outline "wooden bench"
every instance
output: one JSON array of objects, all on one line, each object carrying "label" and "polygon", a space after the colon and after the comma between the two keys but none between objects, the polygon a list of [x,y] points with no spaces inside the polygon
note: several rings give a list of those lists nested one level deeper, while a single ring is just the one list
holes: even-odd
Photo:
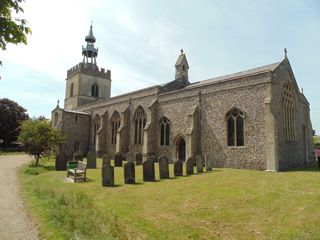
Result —
[{"label": "wooden bench", "polygon": [[80,161],[76,162],[75,161],[71,161],[67,163],[67,177],[69,178],[70,175],[72,175],[74,179],[74,183],[75,181],[76,183],[77,177],[80,177],[79,176],[84,179],[85,182],[86,180],[86,164],[84,162]]}]

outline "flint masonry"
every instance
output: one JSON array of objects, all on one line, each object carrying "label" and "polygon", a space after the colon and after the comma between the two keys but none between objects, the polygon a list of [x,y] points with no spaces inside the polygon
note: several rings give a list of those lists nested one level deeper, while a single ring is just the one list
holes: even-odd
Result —
[{"label": "flint masonry", "polygon": [[67,71],[64,108],[56,107],[52,112],[52,125],[66,133],[67,141],[60,149],[57,159],[58,168],[64,168],[67,161],[72,159],[73,153],[80,152],[84,155],[90,150],[101,154],[108,154],[112,159],[116,152],[125,156],[129,152],[144,159],[155,159],[163,154],[172,161],[179,160],[184,161],[190,157],[201,155],[210,161],[214,167],[224,167],[266,170],[285,170],[301,166],[313,161],[312,148],[312,130],[309,104],[304,94],[299,89],[287,55],[279,62],[241,72],[201,81],[190,81],[188,75],[189,67],[186,55],[182,50],[175,64],[175,75],[172,81],[114,97],[110,97],[111,87],[111,71],[97,67],[98,49],[94,47],[95,40],[91,25],[89,33],[85,38],[86,46],[82,47],[83,61]]}]

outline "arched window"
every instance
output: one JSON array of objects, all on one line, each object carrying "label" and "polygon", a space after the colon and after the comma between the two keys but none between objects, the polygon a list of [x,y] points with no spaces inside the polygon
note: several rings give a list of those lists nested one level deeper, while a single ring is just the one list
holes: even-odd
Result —
[{"label": "arched window", "polygon": [[57,127],[59,119],[59,115],[57,111],[54,115],[54,126]]},{"label": "arched window", "polygon": [[96,83],[92,85],[91,90],[91,96],[95,97],[99,97],[99,89],[97,84]]},{"label": "arched window", "polygon": [[160,121],[160,146],[169,146],[170,132],[170,122],[167,117],[163,117]]},{"label": "arched window", "polygon": [[70,97],[74,96],[73,95],[74,89],[74,83],[71,83],[70,88]]},{"label": "arched window", "polygon": [[232,108],[226,115],[227,129],[227,145],[230,146],[244,146],[244,117],[243,112],[236,108]]},{"label": "arched window", "polygon": [[145,112],[141,106],[139,106],[136,111],[134,117],[135,131],[134,140],[134,144],[142,144],[143,142],[143,130],[146,124],[146,116]]},{"label": "arched window", "polygon": [[116,144],[117,136],[117,131],[120,126],[120,116],[118,112],[116,111],[115,111],[112,116],[111,119],[111,123],[110,121],[112,133],[111,136],[111,144]]},{"label": "arched window", "polygon": [[96,115],[94,119],[94,137],[93,142],[95,146],[96,144],[97,133],[100,128],[100,119],[99,115]]},{"label": "arched window", "polygon": [[294,109],[293,94],[292,89],[290,84],[286,84],[284,87],[283,98],[283,114],[285,138],[288,141],[294,141],[295,139],[295,124]]}]

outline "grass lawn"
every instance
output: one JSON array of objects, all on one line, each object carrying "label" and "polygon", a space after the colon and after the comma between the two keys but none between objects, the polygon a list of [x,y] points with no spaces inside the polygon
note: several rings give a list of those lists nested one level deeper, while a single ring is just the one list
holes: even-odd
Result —
[{"label": "grass lawn", "polygon": [[[25,166],[20,172],[20,179],[25,198],[32,214],[36,219],[39,225],[41,236],[46,239],[225,239],[320,239],[320,171],[315,168],[310,168],[287,172],[268,172],[249,170],[225,169],[216,169],[212,172],[162,180],[147,183],[142,181],[142,166],[136,166],[136,185],[123,185],[123,168],[115,168],[115,187],[102,187],[101,180],[101,159],[98,159],[98,169],[89,169],[87,173],[89,180],[85,183],[65,183],[66,172],[53,172],[53,162],[42,162],[42,167]],[[156,178],[159,179],[158,167],[156,163]],[[173,169],[171,165],[170,176],[173,176]]]}]

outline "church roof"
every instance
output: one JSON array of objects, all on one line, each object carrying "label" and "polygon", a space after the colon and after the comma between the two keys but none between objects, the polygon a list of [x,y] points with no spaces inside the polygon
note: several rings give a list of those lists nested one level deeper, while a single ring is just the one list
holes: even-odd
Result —
[{"label": "church roof", "polygon": [[270,72],[274,71],[279,65],[282,62],[278,62],[276,63],[275,63],[267,65],[252,69],[235,73],[227,75],[217,77],[204,80],[198,82],[192,83],[188,86],[185,88],[191,88],[195,86],[205,85],[208,84],[216,82],[231,80],[259,74]]}]

